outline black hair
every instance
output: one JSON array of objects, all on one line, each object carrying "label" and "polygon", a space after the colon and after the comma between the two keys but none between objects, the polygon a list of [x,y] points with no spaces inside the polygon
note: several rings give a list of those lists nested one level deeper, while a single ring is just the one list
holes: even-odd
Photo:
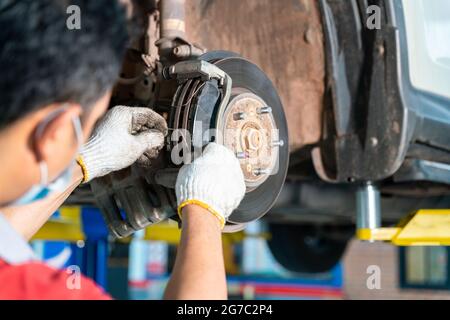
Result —
[{"label": "black hair", "polygon": [[[0,0],[0,129],[23,117],[29,113],[49,104],[69,102],[77,103],[87,108],[105,94],[114,84],[120,71],[123,57],[128,41],[127,23],[125,9],[117,0]],[[80,10],[80,29],[72,29],[71,18],[73,12],[67,8],[75,4]]]}]

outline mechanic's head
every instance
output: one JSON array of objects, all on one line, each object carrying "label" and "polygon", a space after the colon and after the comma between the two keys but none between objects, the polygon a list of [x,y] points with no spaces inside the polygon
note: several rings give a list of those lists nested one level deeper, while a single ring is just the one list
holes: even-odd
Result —
[{"label": "mechanic's head", "polygon": [[[125,11],[118,1],[110,0],[0,0],[0,156],[1,172],[15,177],[14,185],[9,185],[7,190],[1,184],[0,203],[6,203],[22,196],[31,186],[39,183],[42,178],[42,163],[47,167],[49,182],[61,175],[74,159],[80,145],[85,142],[98,118],[105,112],[108,106],[113,85],[117,78],[128,39]],[[80,10],[80,29],[73,29],[75,19],[74,12],[68,7],[75,4]],[[82,130],[78,130],[80,121]]]}]

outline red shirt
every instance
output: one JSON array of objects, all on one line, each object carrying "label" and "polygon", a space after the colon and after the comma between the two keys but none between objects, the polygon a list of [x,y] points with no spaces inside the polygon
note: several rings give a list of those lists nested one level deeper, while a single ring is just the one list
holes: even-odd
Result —
[{"label": "red shirt", "polygon": [[42,263],[32,262],[19,265],[9,265],[0,259],[0,300],[108,300],[112,298],[105,293],[90,279],[82,276],[77,280],[79,285],[75,288],[71,284],[75,275],[64,270],[56,270]]},{"label": "red shirt", "polygon": [[81,275],[63,270],[54,269],[40,262],[36,262],[36,258],[28,243],[15,231],[0,212],[0,299],[3,300],[7,299],[12,300],[22,299],[51,300],[100,300],[111,299],[111,297],[105,293],[91,280]]}]

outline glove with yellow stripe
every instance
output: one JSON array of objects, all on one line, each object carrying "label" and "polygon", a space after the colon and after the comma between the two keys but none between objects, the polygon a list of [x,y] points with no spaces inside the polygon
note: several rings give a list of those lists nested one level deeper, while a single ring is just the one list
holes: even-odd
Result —
[{"label": "glove with yellow stripe", "polygon": [[92,136],[87,143],[83,147],[77,160],[82,169],[84,178],[83,183],[89,182],[94,179],[128,167],[137,162],[146,166],[150,165],[151,159],[156,157],[164,144],[164,138],[168,131],[166,122],[160,115],[148,108],[144,108],[121,106],[117,106],[107,112],[105,116],[96,127]]},{"label": "glove with yellow stripe", "polygon": [[238,160],[232,151],[223,146],[215,143],[211,143],[206,147],[202,156],[191,163],[183,166],[178,175],[176,186],[176,192],[178,204],[178,213],[182,219],[182,208],[191,204],[197,205],[206,209],[218,218],[223,229],[228,218],[231,214],[239,205],[245,194],[246,188],[243,174]]}]

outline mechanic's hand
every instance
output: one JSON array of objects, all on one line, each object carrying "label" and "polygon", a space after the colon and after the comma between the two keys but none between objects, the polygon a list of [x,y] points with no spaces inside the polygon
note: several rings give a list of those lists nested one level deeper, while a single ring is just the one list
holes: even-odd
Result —
[{"label": "mechanic's hand", "polygon": [[156,157],[159,151],[163,146],[164,142],[164,138],[168,131],[166,121],[160,115],[148,108],[117,106],[107,112],[105,116],[96,127],[92,136],[81,151],[77,161],[82,168],[84,177],[83,183],[88,182],[96,178],[104,176],[112,172],[126,168],[138,161],[145,163],[152,157]]},{"label": "mechanic's hand", "polygon": [[206,209],[218,218],[223,228],[227,219],[231,214],[239,205],[245,194],[246,188],[243,174],[238,160],[232,151],[223,146],[219,145],[215,143],[211,143],[206,147],[202,156],[190,164],[183,166],[178,176],[176,184],[176,192],[178,204],[178,213],[181,218],[182,208],[190,204],[198,205]]}]

